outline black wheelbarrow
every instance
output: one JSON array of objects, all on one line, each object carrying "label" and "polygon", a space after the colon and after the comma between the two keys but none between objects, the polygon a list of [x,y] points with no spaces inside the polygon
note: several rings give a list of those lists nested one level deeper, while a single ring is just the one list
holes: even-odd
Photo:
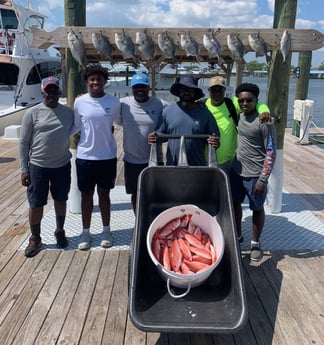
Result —
[{"label": "black wheelbarrow", "polygon": [[[181,137],[179,166],[157,166],[154,153],[149,167],[143,170],[139,178],[137,200],[137,214],[132,243],[129,286],[129,312],[130,318],[136,327],[143,331],[150,332],[219,333],[233,333],[243,328],[247,319],[247,311],[245,291],[243,281],[239,245],[237,239],[231,199],[230,187],[227,175],[220,169],[216,167],[215,161],[211,158],[208,167],[193,167],[186,165],[186,156],[183,142],[186,138],[203,136],[185,136]],[[215,217],[222,230],[225,244],[223,257],[220,263],[204,283],[194,288],[184,297],[180,299],[175,299],[171,297],[167,290],[165,281],[160,276],[148,253],[146,242],[147,232],[154,218],[168,208],[184,204],[193,204]],[[215,150],[210,149],[210,159]],[[163,137],[174,138],[176,136],[167,136]],[[153,144],[152,153],[156,149]]]}]

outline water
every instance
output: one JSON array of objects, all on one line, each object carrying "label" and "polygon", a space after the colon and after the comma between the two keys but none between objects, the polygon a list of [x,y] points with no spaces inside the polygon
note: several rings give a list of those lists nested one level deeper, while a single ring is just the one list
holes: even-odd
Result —
[{"label": "water", "polygon": [[[324,128],[324,80],[320,79],[310,79],[309,82],[308,96],[307,98],[314,101],[312,125],[314,127]],[[157,96],[169,102],[176,101],[178,98],[170,94],[169,89],[174,80],[171,78],[162,78],[157,81]],[[296,79],[291,77],[290,81],[288,101],[287,129],[292,127],[294,107]],[[108,92],[114,94],[119,97],[122,97],[131,93],[130,86],[126,86],[125,80],[121,81],[117,81],[117,79],[111,78]],[[260,94],[259,98],[262,102],[266,102],[267,77],[244,77],[242,82],[249,82],[257,84],[260,89]],[[203,89],[206,96],[208,95],[208,85],[209,79],[199,79],[199,86]],[[230,85],[235,86],[235,79],[231,78]]]}]

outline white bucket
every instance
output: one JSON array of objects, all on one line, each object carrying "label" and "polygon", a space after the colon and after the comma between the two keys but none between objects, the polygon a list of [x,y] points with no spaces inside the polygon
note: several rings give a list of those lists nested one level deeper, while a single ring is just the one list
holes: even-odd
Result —
[{"label": "white bucket", "polygon": [[[158,271],[167,284],[168,291],[171,296],[175,298],[181,298],[188,294],[191,288],[198,286],[205,282],[212,272],[219,264],[222,258],[224,251],[224,239],[222,231],[216,219],[203,210],[194,205],[186,204],[167,209],[157,216],[151,224],[147,234],[147,248],[150,256]],[[190,274],[182,274],[171,271],[167,269],[157,260],[152,251],[151,245],[153,237],[156,231],[173,219],[184,215],[187,214],[192,214],[192,223],[200,227],[202,231],[209,235],[211,241],[214,246],[216,253],[216,262],[212,264],[209,268],[201,272]],[[170,285],[180,288],[185,288],[186,290],[182,295],[176,295],[170,290]]]}]

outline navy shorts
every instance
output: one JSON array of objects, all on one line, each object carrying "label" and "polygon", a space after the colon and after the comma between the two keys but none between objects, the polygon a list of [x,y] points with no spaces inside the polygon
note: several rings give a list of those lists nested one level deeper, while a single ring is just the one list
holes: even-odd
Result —
[{"label": "navy shorts", "polygon": [[126,193],[129,194],[136,194],[137,190],[138,178],[141,172],[147,167],[148,167],[148,164],[135,164],[124,161],[124,173],[125,183]]},{"label": "navy shorts", "polygon": [[89,192],[93,190],[96,185],[104,189],[110,189],[114,188],[117,170],[117,158],[112,159],[108,160],[87,160],[76,158],[77,179],[78,187],[81,192]]},{"label": "navy shorts", "polygon": [[232,194],[233,202],[236,203],[243,203],[245,196],[247,196],[249,200],[249,208],[253,211],[258,211],[262,209],[265,202],[266,197],[267,193],[267,188],[265,188],[265,192],[262,194],[255,194],[254,191],[255,185],[258,180],[258,177],[254,177],[246,178],[248,177],[243,177],[235,173],[234,169],[231,169],[230,174],[229,173]]},{"label": "navy shorts", "polygon": [[66,201],[68,198],[68,194],[70,190],[71,180],[71,164],[69,163],[63,167],[57,168],[45,168],[30,164],[29,168],[30,178],[31,182],[27,189],[27,195],[29,203],[31,208],[41,207],[47,204],[48,194],[50,190],[53,200],[58,201]]}]

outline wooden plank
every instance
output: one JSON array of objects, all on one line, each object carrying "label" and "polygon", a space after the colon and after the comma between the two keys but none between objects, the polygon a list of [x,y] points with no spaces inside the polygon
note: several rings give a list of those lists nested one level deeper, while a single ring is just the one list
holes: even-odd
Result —
[{"label": "wooden plank", "polygon": [[[125,330],[125,338],[124,343],[130,345],[142,345],[151,344],[146,342],[146,333],[142,331],[141,331],[135,327],[130,319],[129,315],[128,314],[127,318]],[[156,339],[151,343],[156,345]]]},{"label": "wooden plank", "polygon": [[128,283],[129,251],[121,250],[123,251],[119,251],[119,258],[117,267],[113,289],[111,297],[109,304],[109,309],[106,321],[104,334],[102,340],[102,345],[120,345],[124,344],[124,338],[125,326],[127,318]]},{"label": "wooden plank", "polygon": [[277,266],[282,275],[282,282],[280,292],[280,296],[277,314],[278,314],[277,321],[278,325],[285,325],[285,331],[282,335],[286,338],[287,344],[303,344],[312,343],[312,340],[317,340],[320,344],[319,336],[314,329],[309,318],[313,311],[312,304],[307,304],[311,301],[298,290],[299,283],[295,273],[295,268],[292,261],[289,265],[284,254],[280,251],[276,251],[272,255],[274,261],[277,262]]},{"label": "wooden plank", "polygon": [[[89,256],[89,252],[74,251],[74,256],[67,273],[58,291],[55,299],[41,328],[34,345],[46,345],[57,342],[71,306],[86,264]],[[84,299],[83,295],[79,303],[81,303]],[[82,324],[77,326],[82,327]],[[41,254],[40,252],[36,257]]]},{"label": "wooden plank", "polygon": [[[248,42],[248,35],[259,32],[261,37],[267,42],[270,51],[280,49],[280,42],[284,29],[267,29],[245,28],[146,28],[146,32],[151,36],[156,46],[158,34],[166,30],[169,36],[173,38],[177,46],[176,52],[176,56],[183,60],[189,60],[185,52],[180,45],[180,34],[189,32],[196,40],[200,48],[200,56],[204,58],[208,58],[208,52],[203,46],[203,35],[214,30],[217,38],[223,48],[222,56],[232,56],[227,47],[227,35],[231,33],[239,34],[244,46],[246,52],[253,51]],[[117,48],[114,42],[115,33],[124,31],[135,42],[136,32],[145,30],[142,28],[99,27],[66,26],[58,28],[51,32],[47,32],[34,27],[32,28],[33,38],[31,46],[34,48],[47,48],[53,44],[61,49],[68,48],[67,34],[71,30],[82,35],[88,58],[99,59],[98,54],[92,44],[91,37],[92,33],[101,32],[108,37],[113,49],[112,56],[115,61],[124,61],[121,53]],[[291,36],[291,52],[318,50],[324,46],[324,35],[318,31],[309,29],[288,29]],[[162,52],[156,48],[156,57],[160,59]]]},{"label": "wooden plank", "polygon": [[23,252],[16,252],[15,255],[11,255],[10,258],[11,259],[10,264],[6,264],[9,262],[7,260],[4,264],[1,256],[1,260],[0,271],[1,276],[0,283],[0,295],[3,293],[17,273],[17,272],[23,264],[25,260],[26,259],[22,253]]},{"label": "wooden plank", "polygon": [[44,321],[61,285],[65,275],[70,265],[74,255],[74,251],[69,251],[65,252],[55,251],[55,254],[61,253],[60,254],[54,267],[39,294],[28,314],[24,322],[12,344],[13,345],[34,345],[36,339]]},{"label": "wooden plank", "polygon": [[[12,305],[12,307],[6,316],[5,320],[0,324],[0,344],[11,344],[20,328],[24,322],[27,314],[34,303],[41,289],[58,257],[58,251],[49,251],[46,255],[40,256],[41,260],[33,272],[23,285],[21,292],[13,291],[16,295],[14,297],[15,301]],[[31,262],[35,260],[27,260]]]},{"label": "wooden plank", "polygon": [[105,322],[107,317],[109,306],[109,301],[111,300],[111,296],[116,274],[120,274],[117,270],[117,266],[119,255],[118,251],[104,251],[104,255],[101,267],[99,272],[95,290],[92,298],[87,317],[85,321],[79,345],[96,345],[96,344],[100,345],[103,337]]},{"label": "wooden plank", "polygon": [[58,340],[58,343],[75,344],[79,343],[83,327],[93,295],[104,254],[104,251],[90,251],[89,257],[84,269],[79,285],[76,291],[68,314]]}]

